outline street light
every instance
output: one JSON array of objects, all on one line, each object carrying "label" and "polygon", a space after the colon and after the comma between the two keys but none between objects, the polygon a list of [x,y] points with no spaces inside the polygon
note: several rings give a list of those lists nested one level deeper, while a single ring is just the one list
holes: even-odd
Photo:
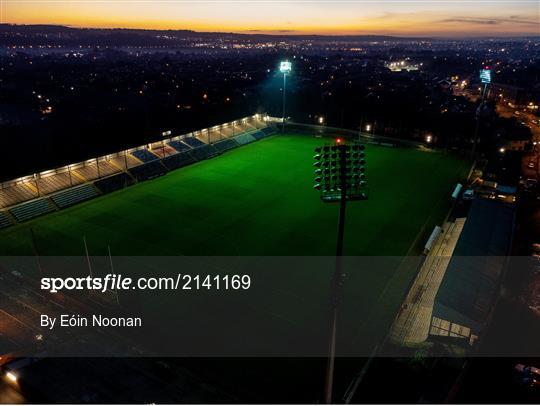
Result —
[{"label": "street light", "polygon": [[280,62],[280,66],[279,69],[280,71],[283,75],[283,87],[282,110],[282,133],[284,133],[285,123],[285,119],[286,97],[286,78],[288,74],[292,71],[292,63],[289,61],[285,60]]},{"label": "street light", "polygon": [[327,145],[315,148],[314,164],[315,168],[315,183],[314,188],[320,191],[320,197],[323,202],[340,202],[336,251],[336,264],[331,286],[331,312],[330,335],[325,385],[325,402],[329,405],[332,401],[332,394],[336,348],[337,316],[338,308],[344,276],[342,270],[341,258],[343,253],[343,246],[346,206],[347,200],[367,200],[367,184],[365,178],[365,145],[356,144],[347,144],[343,138],[337,138],[335,145]]},{"label": "street light", "polygon": [[5,376],[7,380],[13,383],[17,383],[18,381],[18,376],[13,372],[7,371],[9,372],[6,372]]},{"label": "street light", "polygon": [[367,124],[366,127],[366,132],[370,132],[371,130],[371,124]]}]

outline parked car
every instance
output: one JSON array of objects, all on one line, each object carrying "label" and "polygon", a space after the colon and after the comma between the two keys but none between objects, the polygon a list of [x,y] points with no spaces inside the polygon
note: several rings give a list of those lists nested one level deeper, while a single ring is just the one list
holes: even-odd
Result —
[{"label": "parked car", "polygon": [[474,190],[472,189],[468,189],[464,191],[462,196],[463,200],[472,200],[474,197]]}]

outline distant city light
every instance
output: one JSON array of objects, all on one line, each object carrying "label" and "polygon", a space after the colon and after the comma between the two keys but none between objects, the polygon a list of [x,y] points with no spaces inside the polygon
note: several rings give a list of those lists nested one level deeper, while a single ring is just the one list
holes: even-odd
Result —
[{"label": "distant city light", "polygon": [[365,128],[366,132],[372,131],[371,130],[371,124],[367,124]]},{"label": "distant city light", "polygon": [[324,122],[324,118],[323,116],[319,116],[318,121],[319,124],[323,124]]},{"label": "distant city light", "polygon": [[288,61],[281,61],[280,66],[280,72],[284,74],[290,73],[292,69],[292,63]]},{"label": "distant city light", "polygon": [[500,153],[505,153],[505,148],[503,147],[502,146],[499,150]]},{"label": "distant city light", "polygon": [[426,143],[431,143],[432,141],[432,135],[427,135],[426,138]]},{"label": "distant city light", "polygon": [[337,138],[336,141],[337,144],[339,144],[343,141],[342,140],[341,138]]}]

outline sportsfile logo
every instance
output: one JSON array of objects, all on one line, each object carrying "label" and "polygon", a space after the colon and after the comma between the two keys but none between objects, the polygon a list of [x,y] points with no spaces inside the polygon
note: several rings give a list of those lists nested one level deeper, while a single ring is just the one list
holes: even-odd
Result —
[{"label": "sportsfile logo", "polygon": [[65,278],[51,277],[46,277],[41,279],[41,290],[49,291],[51,293],[56,293],[63,290],[71,291],[76,290],[89,290],[105,292],[108,291],[117,291],[134,289],[145,290],[248,290],[251,286],[252,281],[250,276],[246,274],[238,275],[203,275],[177,274],[176,277],[154,277],[133,279],[129,277],[124,277],[119,274],[108,274],[103,277],[69,277]]}]

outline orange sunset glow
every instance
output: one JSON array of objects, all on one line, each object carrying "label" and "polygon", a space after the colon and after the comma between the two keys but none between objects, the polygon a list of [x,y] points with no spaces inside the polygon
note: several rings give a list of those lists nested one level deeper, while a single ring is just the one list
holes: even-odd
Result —
[{"label": "orange sunset glow", "polygon": [[416,0],[370,1],[268,1],[216,0],[212,1],[158,0],[153,1],[123,0],[112,1],[96,0],[2,0],[2,23],[21,24],[57,24],[79,27],[165,29],[188,29],[192,30],[249,33],[290,34],[377,34],[415,36],[504,36],[537,35],[540,20],[537,1],[437,1],[429,2]]}]

